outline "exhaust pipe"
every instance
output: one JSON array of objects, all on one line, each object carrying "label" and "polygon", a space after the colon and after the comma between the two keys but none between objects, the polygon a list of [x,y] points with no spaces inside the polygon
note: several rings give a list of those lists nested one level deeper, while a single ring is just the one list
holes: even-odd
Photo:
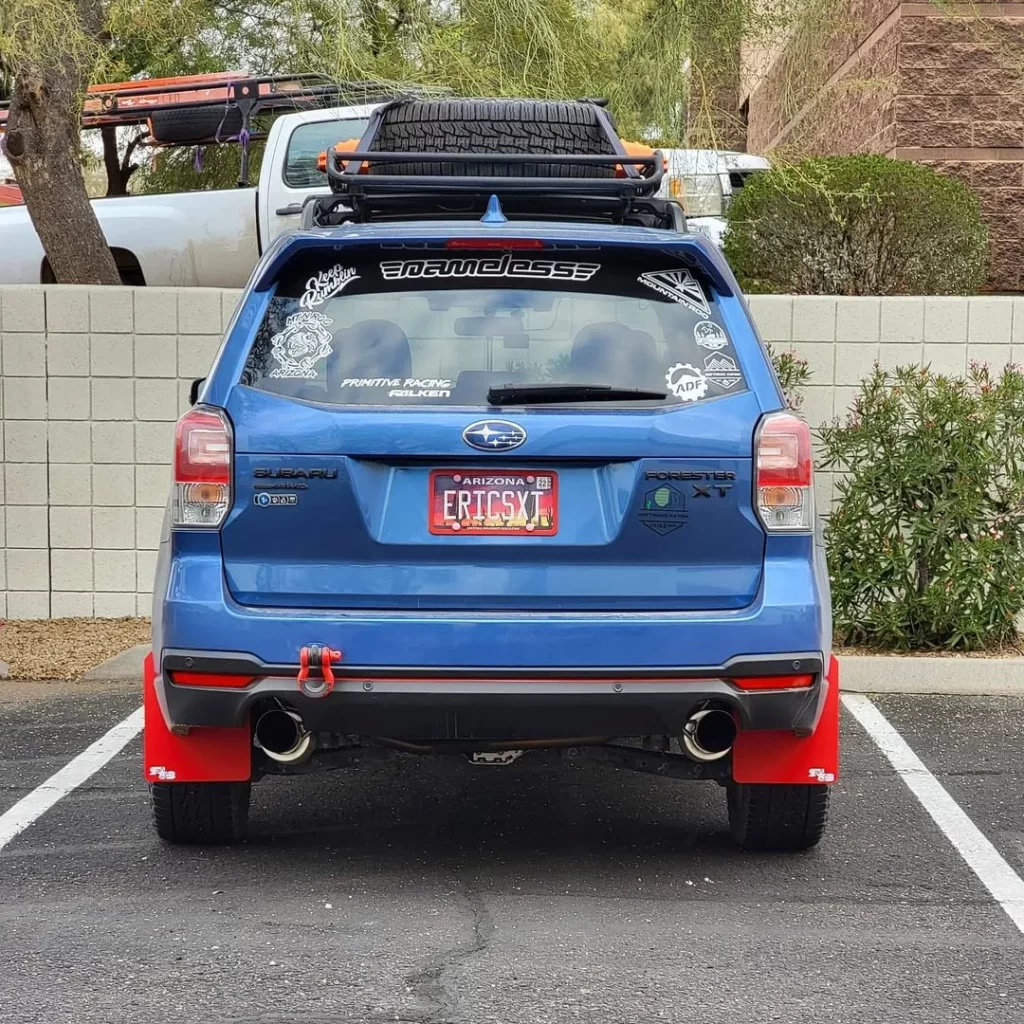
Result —
[{"label": "exhaust pipe", "polygon": [[315,743],[315,736],[304,727],[301,717],[297,712],[280,708],[273,708],[263,713],[257,720],[254,731],[254,745],[263,751],[270,759],[283,764],[293,764],[303,760],[312,753]]},{"label": "exhaust pipe", "polygon": [[687,754],[696,761],[709,762],[721,759],[729,753],[735,741],[737,729],[731,712],[718,708],[704,708],[691,714],[684,726],[681,738],[683,746]]}]

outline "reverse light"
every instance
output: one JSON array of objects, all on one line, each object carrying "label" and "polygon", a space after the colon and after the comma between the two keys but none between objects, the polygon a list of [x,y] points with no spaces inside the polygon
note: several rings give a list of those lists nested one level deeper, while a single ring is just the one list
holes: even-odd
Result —
[{"label": "reverse light", "polygon": [[813,457],[809,427],[805,422],[789,412],[779,412],[764,416],[755,438],[756,476],[756,509],[763,525],[768,532],[811,532],[814,524],[813,485]]},{"label": "reverse light", "polygon": [[198,405],[181,417],[176,426],[172,520],[174,528],[217,528],[223,523],[230,506],[232,470],[232,436],[229,422],[221,410]]}]

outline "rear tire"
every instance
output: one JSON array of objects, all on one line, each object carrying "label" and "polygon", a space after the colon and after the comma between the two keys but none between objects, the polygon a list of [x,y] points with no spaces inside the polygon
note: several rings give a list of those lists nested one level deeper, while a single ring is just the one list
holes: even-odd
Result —
[{"label": "rear tire", "polygon": [[158,835],[166,841],[177,844],[230,844],[242,840],[246,835],[251,786],[249,782],[161,783],[152,784],[151,789],[154,824]]},{"label": "rear tire", "polygon": [[760,851],[793,851],[809,849],[821,840],[827,821],[830,787],[823,785],[766,785],[729,783],[727,793],[730,830],[735,841],[744,849]]},{"label": "rear tire", "polygon": [[[472,99],[408,100],[386,110],[372,148],[385,152],[462,152],[503,154],[550,153],[610,154],[615,152],[594,105],[582,102]],[[613,177],[614,167],[596,167],[562,162],[551,164],[518,164],[511,160],[483,164],[443,163],[370,164],[369,173],[405,175],[552,177]]]}]

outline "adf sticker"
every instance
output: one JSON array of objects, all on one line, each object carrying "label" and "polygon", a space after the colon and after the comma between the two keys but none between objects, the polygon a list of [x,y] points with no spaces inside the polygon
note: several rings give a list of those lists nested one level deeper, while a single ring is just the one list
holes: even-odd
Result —
[{"label": "adf sticker", "polygon": [[668,371],[665,378],[668,389],[678,399],[685,402],[697,401],[705,396],[708,388],[708,382],[701,370],[689,364],[676,363]]},{"label": "adf sticker", "polygon": [[333,334],[329,329],[333,323],[332,319],[321,313],[309,311],[292,314],[287,318],[284,330],[273,336],[271,356],[279,364],[268,373],[269,378],[286,379],[290,378],[305,379],[315,379],[318,374],[316,364],[332,353]]}]

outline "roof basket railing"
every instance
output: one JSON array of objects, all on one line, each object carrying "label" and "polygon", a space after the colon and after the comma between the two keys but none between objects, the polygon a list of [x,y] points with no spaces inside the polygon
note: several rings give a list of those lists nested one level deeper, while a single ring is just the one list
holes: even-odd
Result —
[{"label": "roof basket railing", "polygon": [[[308,201],[306,226],[335,226],[342,223],[403,219],[465,219],[482,217],[492,196],[497,195],[505,215],[512,219],[526,219],[609,222],[681,229],[685,222],[678,204],[653,198],[662,180],[664,160],[660,152],[638,156],[622,154],[524,154],[379,152],[362,148],[352,152],[331,152],[328,162],[328,175],[333,195]],[[623,176],[594,177],[464,174],[391,174],[381,169],[398,163],[474,165],[510,164],[551,167],[587,167],[613,169]]]}]

